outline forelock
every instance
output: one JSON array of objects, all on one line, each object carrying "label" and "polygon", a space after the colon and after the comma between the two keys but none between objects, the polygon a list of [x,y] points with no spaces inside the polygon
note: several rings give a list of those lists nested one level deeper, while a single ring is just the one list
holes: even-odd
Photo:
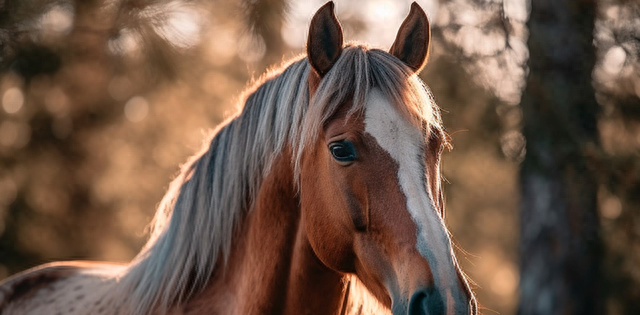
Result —
[{"label": "forelock", "polygon": [[348,104],[347,115],[352,115],[364,112],[368,95],[372,89],[377,88],[402,115],[406,119],[424,132],[425,138],[435,131],[437,136],[444,136],[439,110],[429,89],[414,72],[397,58],[386,52],[379,49],[371,49],[363,45],[347,45],[336,63],[322,79],[310,102],[304,121],[299,142],[296,146],[295,163],[296,174],[299,175],[301,155],[305,148],[315,142],[322,129],[338,111]]}]

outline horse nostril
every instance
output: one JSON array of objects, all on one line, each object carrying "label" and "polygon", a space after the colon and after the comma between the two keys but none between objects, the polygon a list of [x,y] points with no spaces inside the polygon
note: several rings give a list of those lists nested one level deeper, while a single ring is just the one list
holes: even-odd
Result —
[{"label": "horse nostril", "polygon": [[409,303],[409,315],[442,315],[446,314],[445,306],[440,294],[436,290],[430,289],[426,289],[414,293]]}]

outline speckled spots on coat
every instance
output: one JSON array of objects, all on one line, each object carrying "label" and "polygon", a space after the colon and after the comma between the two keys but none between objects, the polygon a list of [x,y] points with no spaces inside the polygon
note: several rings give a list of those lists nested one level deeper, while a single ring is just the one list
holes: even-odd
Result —
[{"label": "speckled spots on coat", "polygon": [[[121,270],[121,266],[113,265],[100,265],[99,268],[76,269],[76,272],[55,281],[35,287],[17,299],[13,299],[0,306],[0,315],[88,315],[92,314],[111,315],[119,315],[118,305],[109,298],[116,291],[117,279],[114,275],[117,271]],[[46,270],[39,272],[46,274]]]}]

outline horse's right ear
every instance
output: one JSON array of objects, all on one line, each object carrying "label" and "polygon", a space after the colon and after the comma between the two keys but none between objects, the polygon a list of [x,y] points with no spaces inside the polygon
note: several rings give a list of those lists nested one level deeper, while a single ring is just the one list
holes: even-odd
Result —
[{"label": "horse's right ear", "polygon": [[307,44],[307,53],[310,64],[319,76],[322,77],[328,72],[338,59],[342,51],[343,45],[343,34],[341,26],[334,13],[334,3],[330,0],[317,11],[312,20],[310,26]]}]

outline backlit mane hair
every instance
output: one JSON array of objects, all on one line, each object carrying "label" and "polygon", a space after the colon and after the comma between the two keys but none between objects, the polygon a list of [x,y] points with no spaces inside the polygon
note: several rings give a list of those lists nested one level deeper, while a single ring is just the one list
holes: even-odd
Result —
[{"label": "backlit mane hair", "polygon": [[361,45],[347,45],[334,66],[322,79],[313,99],[309,103],[308,79],[311,68],[305,56],[300,56],[264,76],[247,89],[240,101],[245,104],[239,112],[216,129],[209,144],[184,165],[159,205],[153,222],[149,241],[120,277],[116,294],[122,294],[133,314],[148,314],[155,310],[162,312],[199,291],[206,285],[216,267],[224,268],[230,253],[233,233],[246,213],[273,161],[287,147],[293,148],[292,163],[297,181],[300,171],[300,156],[307,146],[313,144],[320,129],[346,101],[353,100],[349,113],[363,113],[366,96],[372,88],[377,87],[404,116],[427,133],[431,132],[446,140],[438,109],[429,90],[413,72],[399,60],[386,52]]}]

